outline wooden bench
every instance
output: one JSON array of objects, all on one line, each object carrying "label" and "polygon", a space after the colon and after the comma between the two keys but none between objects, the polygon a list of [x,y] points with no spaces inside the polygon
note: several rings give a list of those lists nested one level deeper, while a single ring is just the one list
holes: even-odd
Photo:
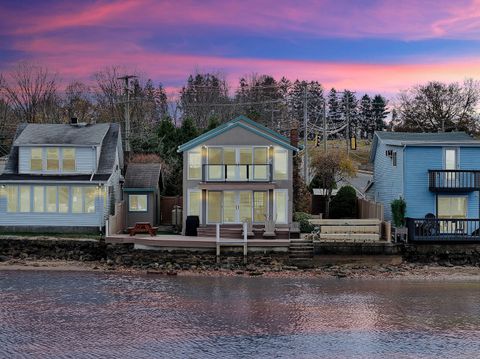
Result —
[{"label": "wooden bench", "polygon": [[154,227],[148,222],[136,222],[134,227],[128,227],[128,232],[130,236],[133,236],[138,233],[148,233],[152,236],[156,236],[158,228],[159,227]]},{"label": "wooden bench", "polygon": [[310,219],[310,223],[319,227],[319,231],[318,236],[320,241],[331,242],[359,242],[363,243],[368,242],[377,242],[381,240],[381,221],[377,219]]}]

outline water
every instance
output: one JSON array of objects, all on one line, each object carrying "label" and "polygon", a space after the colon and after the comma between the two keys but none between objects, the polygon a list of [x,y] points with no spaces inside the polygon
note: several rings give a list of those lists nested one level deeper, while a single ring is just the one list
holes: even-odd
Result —
[{"label": "water", "polygon": [[351,280],[339,279],[285,279],[230,277],[159,277],[79,272],[62,272],[0,271],[0,358],[321,358],[480,358],[480,283],[454,282]]}]

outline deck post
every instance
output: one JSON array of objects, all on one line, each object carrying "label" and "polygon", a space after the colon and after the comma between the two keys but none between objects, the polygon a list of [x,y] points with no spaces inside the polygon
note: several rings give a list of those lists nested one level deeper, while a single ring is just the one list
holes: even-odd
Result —
[{"label": "deck post", "polygon": [[218,264],[220,260],[220,225],[218,222],[216,225],[216,260]]},{"label": "deck post", "polygon": [[247,234],[248,229],[247,222],[243,222],[243,239],[244,243],[243,244],[243,248],[244,264],[246,264],[247,260],[247,253],[248,249],[247,248],[247,242],[248,232]]}]

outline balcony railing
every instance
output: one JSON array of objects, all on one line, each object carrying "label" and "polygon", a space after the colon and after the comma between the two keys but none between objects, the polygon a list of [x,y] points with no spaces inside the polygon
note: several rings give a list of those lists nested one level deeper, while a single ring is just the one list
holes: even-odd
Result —
[{"label": "balcony railing", "polygon": [[480,170],[429,170],[429,190],[435,192],[460,192],[480,190]]},{"label": "balcony railing", "polygon": [[205,182],[272,182],[272,164],[205,164],[202,167],[202,181]]},{"label": "balcony railing", "polygon": [[480,219],[453,219],[425,218],[423,219],[407,218],[408,238],[409,242],[480,242]]}]

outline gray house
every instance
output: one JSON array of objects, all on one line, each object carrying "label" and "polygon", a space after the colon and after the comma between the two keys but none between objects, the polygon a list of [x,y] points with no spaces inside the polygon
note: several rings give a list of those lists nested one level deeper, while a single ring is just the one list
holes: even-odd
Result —
[{"label": "gray house", "polygon": [[114,210],[114,203],[121,200],[122,194],[120,182],[123,165],[123,157],[120,128],[119,124],[23,124],[18,127],[4,172],[0,177],[0,231],[84,232],[101,230],[110,212]]},{"label": "gray house", "polygon": [[126,221],[128,227],[134,226],[138,222],[149,222],[152,226],[160,224],[160,191],[161,165],[158,163],[129,163],[126,171],[124,189],[126,204],[127,206]]},{"label": "gray house", "polygon": [[180,146],[177,151],[183,152],[183,190],[184,224],[187,216],[192,215],[199,216],[201,227],[212,227],[219,222],[223,226],[238,226],[245,221],[251,221],[255,226],[264,225],[266,220],[274,220],[276,227],[289,227],[292,220],[292,206],[293,184],[292,177],[293,153],[298,149],[290,144],[290,139],[275,132],[244,116],[240,116]]}]

